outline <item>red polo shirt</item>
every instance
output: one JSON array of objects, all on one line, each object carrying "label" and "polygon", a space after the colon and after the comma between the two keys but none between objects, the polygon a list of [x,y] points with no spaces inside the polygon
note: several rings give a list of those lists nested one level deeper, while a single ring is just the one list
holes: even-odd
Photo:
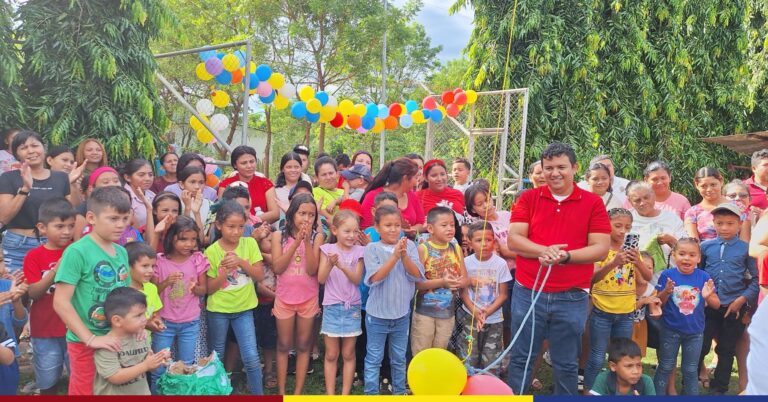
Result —
[{"label": "red polo shirt", "polygon": [[[588,246],[588,233],[611,234],[611,225],[603,202],[600,197],[574,185],[573,193],[561,202],[555,199],[547,186],[525,191],[516,204],[512,217],[512,223],[528,223],[528,239],[540,245],[567,244],[566,250],[575,250]],[[554,265],[543,291],[551,293],[564,291],[575,288],[589,289],[595,265],[591,264],[576,264]],[[526,288],[533,289],[536,276],[540,266],[538,259],[530,259],[518,255],[516,260],[517,264],[516,280]],[[544,274],[543,270],[535,287],[539,288]]]},{"label": "red polo shirt", "polygon": [[743,182],[748,185],[751,198],[751,205],[761,209],[766,209],[768,206],[768,199],[766,196],[766,190],[760,187],[755,183],[754,176],[753,176]]}]

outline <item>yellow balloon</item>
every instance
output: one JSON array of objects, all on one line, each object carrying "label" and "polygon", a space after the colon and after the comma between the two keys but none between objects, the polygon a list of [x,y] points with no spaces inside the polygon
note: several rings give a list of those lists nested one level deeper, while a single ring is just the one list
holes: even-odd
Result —
[{"label": "yellow balloon", "polygon": [[286,108],[289,104],[289,102],[287,98],[281,95],[277,94],[273,102],[274,105],[277,110],[281,110]]},{"label": "yellow balloon", "polygon": [[[304,85],[300,90],[299,93],[299,97],[301,101],[308,102],[314,98],[315,92],[312,87]],[[317,112],[312,112],[315,113]]]},{"label": "yellow balloon", "polygon": [[222,59],[222,63],[225,70],[231,72],[237,70],[240,66],[240,58],[231,53],[225,55]]},{"label": "yellow balloon", "polygon": [[208,73],[205,67],[205,63],[199,63],[196,67],[196,75],[198,79],[205,81],[211,80],[214,76]]},{"label": "yellow balloon", "polygon": [[476,91],[472,90],[468,90],[464,92],[467,98],[467,104],[472,104],[476,102],[478,96]]},{"label": "yellow balloon", "polygon": [[227,106],[230,102],[230,96],[224,91],[218,90],[213,92],[211,100],[214,105],[219,108],[223,108]]},{"label": "yellow balloon", "polygon": [[408,382],[414,395],[459,395],[463,390],[467,381],[467,372],[461,361],[453,354],[444,349],[436,348],[430,348],[419,352],[412,360],[407,371]]},{"label": "yellow balloon", "polygon": [[411,112],[411,116],[413,120],[414,123],[416,123],[420,124],[425,122],[426,121],[421,110],[413,110],[415,111]]},{"label": "yellow balloon", "polygon": [[446,109],[441,105],[439,106],[438,107],[438,111],[439,109],[443,116],[444,117],[445,117],[447,113],[446,114]]},{"label": "yellow balloon", "polygon": [[320,112],[322,105],[318,99],[317,99],[312,98],[307,101],[306,106],[307,111],[314,114]]},{"label": "yellow balloon", "polygon": [[349,116],[348,115],[353,113],[354,111],[354,106],[353,102],[347,99],[345,99],[338,103],[338,109],[341,114],[345,116]]},{"label": "yellow balloon", "polygon": [[336,114],[336,108],[326,105],[321,108],[320,115],[320,121],[323,122],[328,122],[332,120],[335,116]]},{"label": "yellow balloon", "polygon": [[401,103],[399,103],[401,111],[400,114],[400,116],[404,115],[408,113],[405,104]]},{"label": "yellow balloon", "polygon": [[[193,130],[199,130],[204,129],[204,127],[202,123],[193,115],[190,118],[189,122],[190,126]],[[202,116],[204,121],[207,122],[210,120],[206,117]]]},{"label": "yellow balloon", "polygon": [[213,134],[209,131],[207,129],[203,128],[203,129],[197,131],[196,135],[199,141],[205,144],[211,143],[214,139],[214,138]]},{"label": "yellow balloon", "polygon": [[363,116],[366,115],[367,109],[366,111],[366,106],[362,104],[358,104],[354,105],[353,113],[359,116]]},{"label": "yellow balloon", "polygon": [[372,129],[373,132],[376,133],[380,133],[382,132],[384,128],[384,124],[382,120],[379,118],[375,118],[375,123],[373,128]]},{"label": "yellow balloon", "polygon": [[251,62],[250,65],[250,73],[255,73],[257,66],[254,62]]},{"label": "yellow balloon", "polygon": [[271,86],[275,90],[279,89],[283,87],[285,83],[285,79],[283,75],[280,73],[273,73],[267,81]]}]

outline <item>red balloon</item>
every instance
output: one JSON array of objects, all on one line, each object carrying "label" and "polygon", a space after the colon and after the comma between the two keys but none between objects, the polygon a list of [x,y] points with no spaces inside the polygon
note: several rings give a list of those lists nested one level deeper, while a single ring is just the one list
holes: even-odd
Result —
[{"label": "red balloon", "polygon": [[442,103],[445,105],[453,103],[454,99],[454,93],[450,91],[445,91],[442,95],[441,100],[442,98]]},{"label": "red balloon", "polygon": [[469,377],[462,393],[462,395],[514,395],[512,389],[504,382],[492,375],[478,374]]},{"label": "red balloon", "polygon": [[393,130],[397,128],[398,124],[398,120],[396,117],[392,116],[387,116],[383,121],[385,130]]},{"label": "red balloon", "polygon": [[425,109],[430,110],[434,110],[437,106],[435,99],[431,96],[428,96],[423,99],[422,106]]},{"label": "red balloon", "polygon": [[394,103],[390,105],[389,110],[390,116],[397,118],[398,117],[402,114],[402,108],[400,104],[398,103]]},{"label": "red balloon", "polygon": [[344,117],[338,112],[336,112],[335,116],[330,122],[331,126],[335,128],[338,128],[342,126],[344,122]]},{"label": "red balloon", "polygon": [[460,93],[455,95],[454,99],[454,103],[459,106],[465,105],[467,101],[467,98],[466,93],[462,92]]},{"label": "red balloon", "polygon": [[350,114],[348,117],[347,122],[348,126],[352,129],[356,129],[361,126],[362,122],[360,116],[355,114]]},{"label": "red balloon", "polygon": [[451,103],[446,106],[446,111],[447,115],[454,118],[459,114],[459,110],[457,105],[453,103]]},{"label": "red balloon", "polygon": [[465,91],[461,88],[455,88],[453,91],[454,95],[458,94],[459,93],[463,92]]}]

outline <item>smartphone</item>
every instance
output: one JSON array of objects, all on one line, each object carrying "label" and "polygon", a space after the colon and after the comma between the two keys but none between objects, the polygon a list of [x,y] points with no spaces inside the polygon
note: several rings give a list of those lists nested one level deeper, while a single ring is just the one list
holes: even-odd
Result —
[{"label": "smartphone", "polygon": [[627,250],[635,248],[635,249],[639,247],[639,239],[640,235],[637,233],[633,233],[629,232],[625,236],[624,242],[622,246],[622,250]]}]

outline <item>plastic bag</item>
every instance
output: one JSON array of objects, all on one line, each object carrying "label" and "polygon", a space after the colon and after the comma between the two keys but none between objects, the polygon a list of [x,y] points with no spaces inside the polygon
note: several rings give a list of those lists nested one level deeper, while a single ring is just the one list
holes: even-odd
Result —
[{"label": "plastic bag", "polygon": [[158,393],[162,395],[230,395],[233,390],[228,376],[221,362],[214,351],[210,357],[202,366],[198,366],[194,372],[187,374],[176,374],[168,370],[158,379],[157,385]]}]

